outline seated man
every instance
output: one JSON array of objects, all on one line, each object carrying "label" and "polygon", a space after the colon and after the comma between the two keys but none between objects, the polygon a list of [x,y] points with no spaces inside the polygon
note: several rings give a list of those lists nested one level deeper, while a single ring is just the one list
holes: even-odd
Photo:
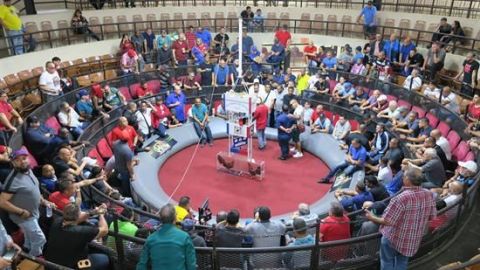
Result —
[{"label": "seated man", "polygon": [[[302,219],[296,217],[293,221],[293,231],[294,237],[287,237],[287,246],[294,246],[311,245],[315,244],[315,237],[308,233],[307,229],[308,229],[306,222]],[[305,260],[305,251],[298,251],[296,252],[288,252],[284,253],[283,258],[284,263],[288,266],[288,269],[296,269],[301,266],[309,265],[309,262]]]},{"label": "seated man", "polygon": [[82,118],[90,121],[93,119],[94,115],[94,107],[89,94],[87,90],[83,89],[79,91],[78,95],[78,99],[75,105],[75,107],[79,114]]},{"label": "seated man", "polygon": [[329,183],[331,178],[338,172],[342,170],[347,178],[348,177],[352,176],[355,172],[363,169],[367,156],[367,152],[365,148],[360,143],[359,139],[353,139],[349,148],[346,158],[344,162],[338,165],[332,170],[328,174],[328,175],[321,179],[318,183]]},{"label": "seated man", "polygon": [[[337,201],[330,202],[329,216],[321,220],[320,226],[320,230],[321,242],[326,242],[338,240],[348,239],[351,237],[350,220],[348,216],[345,213],[343,206]],[[327,261],[338,261],[346,257],[349,251],[349,247],[343,246],[339,246],[322,250],[322,259],[325,259]]]},{"label": "seated man", "polygon": [[49,201],[53,202],[59,210],[64,210],[65,206],[66,206],[72,202],[74,202],[77,206],[81,207],[82,203],[82,196],[80,188],[86,186],[93,184],[98,180],[102,179],[103,177],[86,180],[83,180],[79,182],[75,183],[73,177],[69,176],[70,177],[62,178],[58,183],[58,191],[53,192],[49,196]]},{"label": "seated man", "polygon": [[370,143],[371,147],[371,149],[369,153],[368,152],[369,159],[369,163],[376,165],[383,156],[387,150],[388,149],[390,137],[383,124],[378,124],[376,127],[376,131],[375,136]]},{"label": "seated man", "polygon": [[344,189],[336,190],[334,196],[339,200],[346,212],[352,212],[356,210],[362,209],[364,202],[369,201],[374,201],[374,199],[371,192],[367,190],[365,185],[363,181],[358,181],[355,187],[355,190],[350,190]]},{"label": "seated man", "polygon": [[245,232],[243,228],[239,224],[240,217],[240,213],[235,209],[231,209],[227,214],[226,220],[224,222],[217,224],[216,228],[215,237],[217,246],[222,247],[227,247],[238,248],[242,247],[242,243],[245,236]]},{"label": "seated man", "polygon": [[334,102],[343,103],[347,103],[350,97],[354,95],[356,91],[352,84],[349,82],[345,82],[341,88],[337,91],[334,91],[333,96],[333,100]]},{"label": "seated man", "polygon": [[403,88],[407,90],[414,91],[420,91],[420,90],[422,86],[422,80],[419,76],[419,70],[415,68],[414,70],[413,68],[411,75],[407,76],[403,84]]},{"label": "seated man", "polygon": [[103,89],[103,107],[108,111],[109,111],[118,107],[122,105],[126,105],[127,104],[126,99],[123,95],[117,88],[113,87],[111,87],[107,84],[106,84]]},{"label": "seated man", "polygon": [[285,225],[281,222],[270,220],[271,216],[271,212],[269,208],[262,206],[257,209],[255,216],[257,217],[255,221],[247,225],[246,230],[246,234],[253,238],[253,247],[269,247],[280,246],[281,242],[281,236],[285,234]]},{"label": "seated man", "polygon": [[457,181],[453,181],[448,184],[442,193],[438,197],[436,202],[437,210],[454,205],[456,203],[462,198],[462,196],[465,186],[461,183]]},{"label": "seated man", "polygon": [[378,90],[374,90],[371,96],[365,101],[361,104],[359,110],[363,112],[363,111],[367,110],[371,110],[376,104],[378,102],[378,98],[381,96],[381,92]]},{"label": "seated man", "polygon": [[41,185],[42,186],[46,188],[49,192],[53,192],[57,190],[57,182],[58,184],[57,178],[55,174],[55,171],[52,165],[48,164],[42,166],[42,175],[38,179]]},{"label": "seated man", "polygon": [[179,78],[179,82],[187,92],[192,93],[197,93],[202,90],[201,84],[201,77],[199,74],[195,74],[193,71],[189,71],[188,76],[183,76]]},{"label": "seated man", "polygon": [[393,130],[397,132],[398,133],[413,137],[417,137],[420,127],[419,129],[418,123],[419,121],[417,117],[418,113],[414,111],[410,111],[404,120],[397,121],[393,126]]},{"label": "seated man", "polygon": [[311,212],[308,204],[304,203],[300,203],[298,206],[298,210],[294,212],[292,216],[292,220],[291,220],[287,222],[287,226],[293,224],[293,220],[297,218],[300,218],[304,220],[307,224],[308,225],[312,225],[316,223],[318,219],[318,215],[314,213]]},{"label": "seated man", "polygon": [[[416,132],[412,132],[408,138],[406,135],[402,134],[400,135],[400,139],[413,144],[422,144],[425,140],[426,138],[430,136],[432,129],[429,124],[429,119],[427,118],[421,118],[418,122],[418,133]],[[413,124],[412,123],[412,128],[414,128]]]},{"label": "seated man", "polygon": [[208,109],[206,105],[202,103],[200,98],[196,98],[195,103],[192,107],[192,115],[194,122],[193,122],[195,130],[197,134],[200,139],[200,143],[202,147],[207,143],[211,146],[213,146],[213,137],[209,126],[209,122]]},{"label": "seated man", "polygon": [[357,87],[354,94],[348,97],[348,104],[351,106],[356,108],[355,111],[359,110],[361,105],[365,103],[368,99],[369,98],[367,93],[365,92],[363,87]]},{"label": "seated man", "polygon": [[311,133],[324,133],[331,134],[333,131],[333,127],[331,122],[329,118],[324,115],[326,114],[323,113],[321,114],[320,114],[313,124],[311,129]]},{"label": "seated man", "polygon": [[27,125],[26,131],[24,135],[25,144],[29,151],[35,158],[40,164],[46,163],[51,154],[50,152],[52,149],[53,139],[55,136],[55,131],[48,127],[43,124],[41,124],[37,116],[29,116],[26,121]]},{"label": "seated man", "polygon": [[424,183],[422,183],[422,187],[430,189],[438,188],[442,187],[446,179],[445,169],[444,168],[441,161],[437,155],[435,149],[429,148],[424,151],[422,159],[405,159],[402,163],[418,169],[423,173],[424,179]]},{"label": "seated man", "polygon": [[98,226],[84,225],[81,216],[80,207],[73,203],[69,203],[63,211],[63,218],[56,219],[51,226],[48,241],[48,245],[45,251],[45,259],[52,262],[71,268],[76,268],[80,260],[90,259],[92,269],[109,269],[109,259],[107,255],[98,253],[89,254],[88,249],[88,245],[95,239],[101,239],[108,234],[108,225],[104,215],[107,212],[105,207],[95,209],[98,216]]},{"label": "seated man", "polygon": [[389,194],[383,184],[378,181],[380,180],[376,177],[372,175],[367,175],[364,180],[368,191],[371,193],[374,202],[381,201],[389,197]]},{"label": "seated man", "polygon": [[75,139],[79,137],[83,132],[83,131],[90,123],[86,121],[86,119],[82,117],[66,102],[62,102],[60,105],[58,114],[57,115],[59,121],[61,125],[69,129],[69,130]]},{"label": "seated man", "polygon": [[410,149],[410,150],[415,152],[416,159],[417,158],[422,158],[423,154],[425,150],[430,148],[435,149],[435,150],[445,169],[450,169],[450,162],[447,160],[446,155],[442,148],[438,145],[436,143],[436,139],[433,137],[427,137],[424,142],[423,144],[414,145],[410,144],[405,145]]},{"label": "seated man", "polygon": [[389,103],[388,107],[377,114],[377,118],[382,122],[389,124],[391,124],[397,121],[401,118],[401,112],[407,108],[402,107],[398,107],[397,101],[393,100],[392,99]]},{"label": "seated man", "polygon": [[454,176],[447,180],[442,187],[442,189],[435,189],[434,191],[440,194],[445,194],[448,190],[449,184],[455,182],[457,182],[461,184],[466,188],[468,188],[474,184],[475,180],[475,176],[478,169],[477,164],[473,161],[467,161],[463,162],[459,161],[458,164],[458,168],[455,172]]},{"label": "seated man", "polygon": [[335,125],[334,129],[333,130],[332,136],[336,139],[340,141],[343,141],[349,134],[351,130],[351,126],[349,121],[344,118],[346,117],[340,116],[339,119]]}]

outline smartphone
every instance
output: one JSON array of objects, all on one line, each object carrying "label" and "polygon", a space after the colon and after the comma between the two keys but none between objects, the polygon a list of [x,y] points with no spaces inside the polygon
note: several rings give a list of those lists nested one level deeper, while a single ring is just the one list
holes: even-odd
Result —
[{"label": "smartphone", "polygon": [[2,258],[9,261],[13,261],[13,260],[16,255],[16,250],[12,248],[12,249],[7,250],[5,254],[1,257],[4,257]]}]

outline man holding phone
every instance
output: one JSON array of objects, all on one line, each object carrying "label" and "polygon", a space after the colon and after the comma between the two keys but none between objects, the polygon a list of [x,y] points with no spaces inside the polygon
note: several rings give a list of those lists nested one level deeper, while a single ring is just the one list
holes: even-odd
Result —
[{"label": "man holding phone", "polygon": [[13,242],[11,238],[7,233],[0,219],[0,243],[3,245],[0,245],[0,270],[7,269],[11,264],[16,254],[18,254],[21,250],[21,248]]}]

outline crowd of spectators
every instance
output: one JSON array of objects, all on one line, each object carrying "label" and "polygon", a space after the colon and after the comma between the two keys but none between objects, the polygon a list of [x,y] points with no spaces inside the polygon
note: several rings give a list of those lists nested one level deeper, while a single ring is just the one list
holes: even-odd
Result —
[{"label": "crowd of spectators", "polygon": [[[346,239],[379,231],[383,234],[380,251],[382,267],[396,263],[402,270],[419,247],[421,239],[437,210],[453,205],[461,199],[466,189],[473,185],[477,169],[475,161],[454,161],[448,140],[439,131],[430,127],[430,120],[388,98],[381,90],[364,88],[364,82],[375,81],[393,82],[398,74],[406,76],[403,86],[406,91],[421,91],[425,84],[424,95],[438,101],[453,113],[461,113],[455,94],[448,86],[442,87],[437,83],[436,74],[442,69],[446,54],[446,43],[463,41],[444,34],[462,35],[459,22],[451,30],[443,19],[427,55],[421,56],[409,36],[399,40],[394,33],[386,40],[375,32],[376,9],[370,1],[362,12],[366,33],[375,38],[354,50],[348,43],[339,54],[331,48],[318,47],[312,41],[304,49],[305,68],[297,75],[288,67],[289,49],[292,39],[287,26],[280,27],[273,37],[274,42],[270,51],[258,50],[248,32],[264,28],[260,9],[254,14],[249,7],[241,14],[246,29],[241,38],[229,48],[230,39],[224,28],[213,38],[208,28],[202,27],[168,34],[165,30],[157,38],[151,29],[130,36],[124,35],[120,44],[121,72],[126,75],[142,71],[146,63],[153,62],[166,78],[159,89],[152,89],[148,82],[141,82],[134,92],[141,102],[128,101],[119,89],[106,83],[91,85],[91,91],[80,90],[75,104],[61,102],[55,115],[62,128],[57,132],[34,116],[27,117],[23,136],[26,148],[12,150],[0,144],[0,174],[3,180],[0,207],[10,215],[9,232],[19,228],[23,233],[23,249],[34,256],[44,255],[48,261],[75,268],[81,260],[89,259],[93,269],[110,269],[112,262],[105,253],[89,250],[88,245],[93,241],[116,249],[113,238],[106,238],[109,228],[128,236],[147,238],[144,248],[121,242],[134,263],[137,259],[139,269],[196,269],[195,248],[214,244],[220,247],[266,247],[311,245],[316,243],[311,230],[320,218],[302,203],[291,219],[283,222],[271,219],[270,209],[266,206],[255,208],[253,217],[243,224],[237,209],[218,214],[214,240],[204,231],[197,232],[194,213],[187,196],[181,197],[178,206],[164,205],[158,213],[160,222],[135,215],[129,208],[110,205],[86,190],[94,187],[118,202],[137,208],[131,197],[130,182],[138,180],[133,170],[139,161],[135,156],[138,152],[149,150],[145,140],[152,136],[167,137],[167,130],[191,122],[202,146],[214,144],[208,121],[214,115],[225,119],[225,109],[222,104],[212,110],[211,101],[196,97],[191,110],[185,110],[187,94],[198,94],[206,87],[242,84],[258,105],[254,116],[257,120],[258,148],[262,151],[266,146],[265,131],[267,127],[277,128],[282,160],[302,157],[301,136],[302,132],[331,134],[347,152],[345,161],[332,169],[320,182],[327,183],[336,178],[352,178],[357,171],[364,170],[367,176],[356,183],[354,190],[342,189],[335,191],[336,201],[330,205],[328,216],[318,222],[321,242]],[[79,159],[77,153],[90,143],[78,140],[91,122],[122,106],[126,107],[111,135],[113,155],[103,168],[96,159],[86,157]],[[55,58],[46,63],[38,84],[46,103],[72,89],[57,63],[61,59]],[[341,116],[335,120],[319,105],[315,107],[301,99],[321,95],[331,102],[369,116],[377,121],[362,123],[357,130],[352,130],[351,122]],[[8,102],[7,94],[3,90],[0,94],[0,128],[3,142],[24,120]],[[256,255],[245,258],[238,256],[238,261],[260,267],[265,263],[292,268],[302,263],[293,253],[278,254],[267,259]],[[463,77],[462,94],[473,95],[478,71],[478,63],[470,52],[457,79]],[[480,98],[475,94],[465,116],[469,123],[468,132],[477,137],[479,133]],[[322,259],[336,261],[346,258],[347,251],[337,247],[322,254]],[[43,228],[42,219],[49,216],[49,209],[61,210],[62,218],[54,220],[47,231]],[[82,21],[81,12],[76,11],[71,24],[80,31],[95,36]],[[238,54],[252,65],[241,81],[238,76]],[[416,156],[406,159],[399,144],[403,144]],[[469,143],[473,150],[480,148],[478,139],[473,138]],[[170,67],[179,67],[175,76],[167,75]],[[34,169],[30,156],[38,163],[40,170]],[[336,74],[338,70],[350,75],[343,77]],[[238,52],[238,42],[242,42],[243,52]],[[398,194],[390,202],[386,198]]]}]

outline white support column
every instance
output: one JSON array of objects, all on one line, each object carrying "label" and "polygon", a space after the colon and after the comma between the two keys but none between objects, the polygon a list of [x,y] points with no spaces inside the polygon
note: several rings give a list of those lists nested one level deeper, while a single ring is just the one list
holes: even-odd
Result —
[{"label": "white support column", "polygon": [[241,17],[239,17],[238,22],[239,22],[238,26],[239,30],[238,34],[239,46],[238,44],[239,56],[239,61],[238,76],[241,80],[243,77],[243,44],[242,40],[243,26],[243,21]]}]

